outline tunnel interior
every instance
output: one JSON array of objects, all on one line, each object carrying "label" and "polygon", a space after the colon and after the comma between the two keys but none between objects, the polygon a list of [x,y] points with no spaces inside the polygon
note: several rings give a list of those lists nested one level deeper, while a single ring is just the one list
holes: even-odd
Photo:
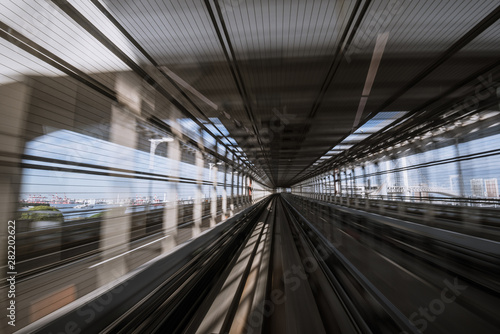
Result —
[{"label": "tunnel interior", "polygon": [[500,263],[500,5],[498,1],[322,0],[229,0],[143,1],[7,0],[0,3],[0,280],[0,303],[5,311],[0,327],[4,333],[464,333],[495,333],[499,331]]}]

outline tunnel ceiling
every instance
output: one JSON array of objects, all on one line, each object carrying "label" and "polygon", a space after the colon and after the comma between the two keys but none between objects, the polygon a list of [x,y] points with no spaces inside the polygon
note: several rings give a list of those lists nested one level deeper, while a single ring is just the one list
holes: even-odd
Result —
[{"label": "tunnel ceiling", "polygon": [[292,0],[277,1],[237,0],[127,1],[105,1],[105,8],[163,69],[172,73],[209,119],[219,119],[252,163],[266,174],[273,186],[288,186],[297,182],[321,161],[336,155],[330,150],[367,121],[381,112],[395,111],[403,112],[412,110],[463,80],[498,62],[500,58],[499,1],[437,0],[312,1]]}]

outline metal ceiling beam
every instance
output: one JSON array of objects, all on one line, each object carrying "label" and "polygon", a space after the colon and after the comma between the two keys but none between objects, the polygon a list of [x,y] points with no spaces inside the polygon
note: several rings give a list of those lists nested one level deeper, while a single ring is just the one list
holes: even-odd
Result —
[{"label": "metal ceiling beam", "polygon": [[[303,142],[310,128],[311,122],[314,118],[323,101],[324,97],[334,78],[340,65],[344,51],[346,50],[354,37],[366,13],[371,2],[371,0],[366,0],[359,14],[358,11],[361,6],[362,0],[357,0],[357,1],[344,31],[338,44],[331,64],[319,91],[318,95],[314,101],[310,111],[307,116],[306,123],[301,132],[301,136],[296,140]],[[307,167],[295,175],[289,182],[291,182],[301,174]],[[357,15],[358,17],[351,30],[351,27]],[[350,30],[350,35],[348,36]],[[345,48],[343,47],[345,43]]]},{"label": "metal ceiling beam", "polygon": [[[211,131],[207,129],[205,125],[192,115],[186,107],[171,94],[167,91],[140,66],[127,55],[83,15],[72,5],[66,0],[50,0],[73,20],[126,64],[137,74],[160,93],[179,110],[209,134],[222,145],[231,152],[233,151],[218,139]],[[190,103],[193,107],[211,123],[207,116],[201,110],[187,95],[182,89],[180,89],[176,82],[167,75],[161,69],[157,69]],[[152,57],[142,48],[139,49],[155,67],[159,66]],[[139,44],[128,32],[125,36],[137,47]],[[117,28],[121,27],[122,34],[126,30],[120,25],[118,21],[114,20],[112,24],[118,24]],[[248,163],[243,162],[248,168],[258,175],[257,171],[252,168]],[[107,11],[102,5],[98,9],[102,9]],[[218,130],[215,124],[214,127]],[[109,17],[103,12],[105,16]]]},{"label": "metal ceiling beam", "polygon": [[[389,106],[433,71],[462,49],[479,35],[500,19],[500,5],[488,15],[442,53],[437,59],[437,60],[428,66],[411,80],[403,87],[394,94],[383,103],[373,112],[368,115],[359,125],[360,127],[379,112],[382,111]],[[300,172],[296,177],[292,178],[290,182],[299,177]],[[305,178],[301,177],[295,183],[299,182]],[[311,167],[313,163],[311,163],[306,169]],[[415,110],[411,113],[413,114],[418,111]],[[349,134],[342,139],[343,141]],[[325,151],[325,154],[329,151]]]},{"label": "metal ceiling beam", "polygon": [[[445,102],[440,105],[430,109],[416,117],[413,116],[418,113],[443,99],[459,89],[475,81],[479,77],[494,70],[500,66],[500,60],[481,69],[439,95],[425,102],[412,110],[405,116],[406,120],[395,129],[388,131],[393,126],[389,124],[378,132],[349,149],[334,157],[318,165],[318,169],[330,168],[334,165],[344,164],[357,158],[377,151],[381,149],[381,145],[370,145],[371,142],[382,143],[385,147],[393,146],[399,142],[404,141],[405,136],[409,135],[414,136],[415,134],[410,132],[415,126],[419,126],[419,132],[424,132],[433,127],[440,126],[450,120],[440,119],[440,116],[462,100],[464,99],[463,97],[453,99]],[[483,109],[495,104],[497,100],[494,97],[488,101],[484,101],[482,106],[477,109]],[[319,174],[320,172],[314,170],[303,176],[297,183]],[[470,92],[476,92],[477,86],[470,87]],[[427,125],[421,126],[427,121]],[[468,99],[469,94],[464,98]]]},{"label": "metal ceiling beam", "polygon": [[93,78],[40,45],[4,23],[0,21],[0,37],[15,45],[35,57],[50,65],[73,78],[114,101],[117,101],[116,93],[98,81]]},{"label": "metal ceiling beam", "polygon": [[152,65],[156,67],[159,71],[181,94],[208,122],[209,124],[213,125],[216,130],[220,133],[220,136],[213,136],[218,141],[224,146],[232,153],[235,153],[230,148],[217,138],[223,137],[222,138],[228,139],[209,118],[179,86],[177,80],[167,73],[165,71],[156,61],[125,28],[120,23],[101,3],[99,0],[90,0],[94,5],[132,44],[150,61]]},{"label": "metal ceiling beam", "polygon": [[[224,39],[223,37],[216,20],[215,14],[210,4],[210,0],[205,0],[204,2],[207,8],[214,28],[218,37],[221,48],[223,51],[231,72],[234,82],[242,99],[245,111],[252,125],[252,127],[257,137],[257,140],[262,151],[264,152],[263,145],[251,105],[245,85],[234,49],[232,45],[226,25],[219,5],[218,0],[213,0],[216,9],[219,22],[224,34]],[[273,184],[275,183],[274,176],[269,174],[268,176]]]},{"label": "metal ceiling beam", "polygon": [[374,111],[370,113],[362,124],[363,124],[372,117],[389,106],[428,75],[467,45],[474,39],[500,19],[500,5],[488,15],[440,55],[437,60],[428,66],[383,103]]}]

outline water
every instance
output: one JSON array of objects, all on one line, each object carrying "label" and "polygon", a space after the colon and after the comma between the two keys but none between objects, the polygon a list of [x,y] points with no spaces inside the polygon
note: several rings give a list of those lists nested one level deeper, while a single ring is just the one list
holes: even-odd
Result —
[{"label": "water", "polygon": [[[70,220],[88,218],[93,215],[106,211],[104,210],[110,209],[118,205],[98,204],[93,205],[93,208],[75,208],[78,204],[50,204],[50,206],[58,209],[63,215],[65,220]],[[18,211],[24,212],[29,210],[29,208],[22,208]]]},{"label": "water", "polygon": [[[120,207],[119,205],[115,204],[94,204],[92,208],[74,208],[81,204],[50,204],[50,206],[58,209],[63,215],[65,221],[69,221],[87,218],[110,209]],[[125,213],[143,212],[147,209],[147,205],[129,205],[131,206],[122,207]],[[163,204],[154,204],[156,205],[151,205],[150,209],[154,210],[163,207]],[[19,209],[20,212],[24,212],[29,210],[29,208],[25,207]]]}]

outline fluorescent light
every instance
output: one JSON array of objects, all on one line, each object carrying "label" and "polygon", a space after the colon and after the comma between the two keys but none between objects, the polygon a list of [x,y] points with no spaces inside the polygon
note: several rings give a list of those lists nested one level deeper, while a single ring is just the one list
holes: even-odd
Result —
[{"label": "fluorescent light", "polygon": [[353,125],[353,129],[358,125],[366,105],[368,97],[370,94],[379,65],[390,33],[386,32],[378,35],[375,46],[371,61],[362,95],[355,118]]}]

